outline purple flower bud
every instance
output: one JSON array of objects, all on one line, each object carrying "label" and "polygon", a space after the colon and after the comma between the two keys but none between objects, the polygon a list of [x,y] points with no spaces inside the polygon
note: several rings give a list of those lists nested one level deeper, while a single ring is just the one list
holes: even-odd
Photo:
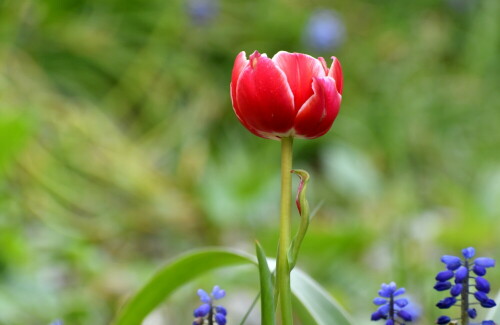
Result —
[{"label": "purple flower bud", "polygon": [[444,282],[437,282],[434,287],[435,290],[440,291],[444,291],[450,289],[452,286],[452,284],[448,281]]},{"label": "purple flower bud", "polygon": [[385,324],[386,325],[394,325],[394,321],[392,319],[388,319]]},{"label": "purple flower bud", "polygon": [[409,301],[408,300],[404,298],[399,298],[401,299],[396,299],[394,302],[398,307],[403,308],[408,305]]},{"label": "purple flower bud", "polygon": [[213,289],[212,291],[212,295],[216,300],[220,299],[224,297],[226,293],[225,294],[225,290],[221,289],[220,287],[216,285]]},{"label": "purple flower bud", "polygon": [[443,282],[448,280],[452,278],[453,278],[454,274],[453,271],[449,270],[446,270],[442,271],[437,274],[435,279],[440,282]]},{"label": "purple flower bud", "polygon": [[390,298],[394,293],[396,290],[396,284],[393,282],[392,282],[388,284],[383,283],[381,286],[381,288],[378,293],[382,297]]},{"label": "purple flower bud", "polygon": [[486,268],[482,266],[476,265],[474,265],[472,269],[475,274],[479,276],[484,276],[486,273]]},{"label": "purple flower bud", "polygon": [[447,316],[441,316],[437,319],[436,324],[444,325],[445,324],[449,324],[451,320],[451,318]]},{"label": "purple flower bud", "polygon": [[482,277],[478,276],[475,280],[476,283],[475,288],[479,291],[486,293],[486,294],[490,292],[490,285],[488,281]]},{"label": "purple flower bud", "polygon": [[209,312],[211,308],[212,307],[208,304],[203,304],[196,309],[195,308],[194,314],[193,312],[194,317],[205,317]]},{"label": "purple flower bud", "polygon": [[476,309],[474,308],[469,308],[467,312],[470,318],[472,319],[476,318],[477,314]]},{"label": "purple flower bud", "polygon": [[474,293],[474,297],[481,303],[485,302],[490,299],[489,298],[486,294],[480,291],[478,291]]},{"label": "purple flower bud", "polygon": [[227,321],[226,322],[226,317],[222,314],[221,313],[217,313],[215,316],[215,320],[218,325],[225,325]]},{"label": "purple flower bud", "polygon": [[403,308],[411,315],[413,321],[415,321],[421,317],[422,311],[420,306],[414,302],[410,300],[407,306]]},{"label": "purple flower bud", "polygon": [[388,301],[385,299],[380,297],[376,297],[373,301],[374,304],[379,306],[382,305],[386,304]]},{"label": "purple flower bud", "polygon": [[468,259],[472,258],[475,254],[475,249],[473,247],[469,247],[462,250],[462,252],[463,256],[467,259]]},{"label": "purple flower bud", "polygon": [[487,268],[496,266],[495,265],[495,260],[491,258],[483,257],[479,257],[474,260],[475,265],[481,266]]},{"label": "purple flower bud", "polygon": [[455,297],[459,295],[461,292],[463,288],[463,285],[461,284],[456,284],[451,288],[450,293],[451,295]]},{"label": "purple flower bud", "polygon": [[388,304],[384,305],[383,305],[378,308],[378,310],[383,316],[387,315],[390,309],[390,305]]},{"label": "purple flower bud", "polygon": [[394,297],[397,296],[404,294],[406,290],[404,289],[406,288],[400,288],[396,290],[393,294]]},{"label": "purple flower bud", "polygon": [[441,257],[441,261],[445,264],[446,264],[447,269],[450,270],[454,271],[455,270],[461,265],[461,261],[459,257],[447,255],[445,255]]},{"label": "purple flower bud", "polygon": [[225,315],[223,316],[227,316],[227,311],[224,307],[220,306],[216,306],[216,312]]},{"label": "purple flower bud", "polygon": [[382,319],[382,317],[386,315],[383,314],[378,310],[373,313],[372,312],[371,319],[373,321],[377,321],[381,319]]},{"label": "purple flower bud", "polygon": [[401,310],[399,311],[398,311],[397,315],[406,321],[410,321],[412,320],[412,316],[407,312],[405,310]]},{"label": "purple flower bud", "polygon": [[211,302],[211,298],[206,291],[202,290],[204,289],[199,289],[197,292],[198,295],[201,301],[205,303],[209,303]]},{"label": "purple flower bud", "polygon": [[482,321],[481,325],[496,325],[496,323],[494,321],[490,320],[485,320],[487,321]]},{"label": "purple flower bud", "polygon": [[488,299],[485,301],[480,303],[481,306],[485,308],[491,308],[496,306],[496,304],[494,300],[492,299]]},{"label": "purple flower bud", "polygon": [[447,297],[447,298],[440,300],[436,305],[437,307],[441,309],[445,309],[449,308],[454,305],[457,301],[455,297]]},{"label": "purple flower bud", "polygon": [[460,266],[455,273],[455,283],[461,283],[465,281],[468,276],[468,269],[464,266]]}]

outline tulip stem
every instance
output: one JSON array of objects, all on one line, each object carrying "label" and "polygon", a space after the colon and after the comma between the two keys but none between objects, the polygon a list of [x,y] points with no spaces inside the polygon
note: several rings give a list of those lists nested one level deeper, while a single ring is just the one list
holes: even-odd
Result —
[{"label": "tulip stem", "polygon": [[277,273],[277,283],[279,295],[279,300],[281,315],[281,325],[293,325],[292,315],[290,277],[290,269],[288,261],[288,252],[291,241],[291,194],[292,176],[291,172],[292,168],[292,153],[293,137],[281,138],[281,198],[280,221],[280,233],[278,250]]}]

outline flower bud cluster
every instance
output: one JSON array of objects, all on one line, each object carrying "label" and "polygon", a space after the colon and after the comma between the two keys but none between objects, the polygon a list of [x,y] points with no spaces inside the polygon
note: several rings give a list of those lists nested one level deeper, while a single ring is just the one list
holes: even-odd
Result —
[{"label": "flower bud cluster", "polygon": [[[441,261],[446,265],[446,270],[440,271],[436,276],[436,282],[434,289],[438,291],[449,291],[450,296],[439,301],[436,306],[441,309],[447,309],[455,305],[459,305],[462,311],[461,316],[462,322],[468,323],[468,319],[475,319],[477,316],[477,312],[473,305],[478,304],[484,308],[491,308],[497,305],[495,301],[487,296],[490,291],[490,284],[484,277],[488,268],[495,266],[495,260],[487,257],[478,257],[472,260],[475,254],[475,250],[472,246],[462,250],[463,259],[456,256],[446,255],[442,256]],[[453,319],[446,315],[441,315],[436,322],[438,324],[449,324]],[[483,321],[481,325],[493,325],[494,321]],[[473,296],[478,303],[472,303],[468,300]],[[472,286],[476,289],[471,291]],[[473,280],[474,284],[469,283]]]},{"label": "flower bud cluster", "polygon": [[219,286],[214,286],[211,294],[209,294],[205,291],[203,289],[199,289],[197,293],[202,303],[199,307],[195,309],[193,314],[195,319],[191,325],[202,325],[206,324],[211,325],[225,325],[227,322],[226,318],[227,312],[225,308],[221,306],[215,306],[213,301],[221,299],[226,295],[225,290],[221,290]]},{"label": "flower bud cluster", "polygon": [[376,305],[380,307],[372,314],[371,319],[373,322],[382,319],[386,320],[385,325],[391,325],[398,324],[403,325],[407,322],[412,321],[412,315],[406,310],[403,309],[408,306],[409,302],[407,298],[394,298],[405,293],[405,288],[398,288],[394,282],[387,284],[383,283],[379,292],[379,297],[377,297],[372,301]]}]

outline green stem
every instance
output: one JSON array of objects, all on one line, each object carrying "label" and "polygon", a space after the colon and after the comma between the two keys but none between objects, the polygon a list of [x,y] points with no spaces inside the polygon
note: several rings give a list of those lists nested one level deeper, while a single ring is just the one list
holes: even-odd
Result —
[{"label": "green stem", "polygon": [[288,250],[290,246],[291,238],[291,190],[292,176],[291,172],[292,168],[292,151],[293,137],[282,138],[281,143],[281,198],[280,221],[280,232],[277,267],[277,283],[279,294],[279,299],[281,314],[281,325],[293,325],[292,315],[290,277],[290,270],[288,260]]}]

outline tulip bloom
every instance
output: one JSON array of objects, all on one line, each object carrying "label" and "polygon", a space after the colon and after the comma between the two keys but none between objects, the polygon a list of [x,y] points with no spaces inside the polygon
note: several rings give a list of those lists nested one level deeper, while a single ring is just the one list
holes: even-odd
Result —
[{"label": "tulip bloom", "polygon": [[232,72],[231,91],[231,97],[234,111],[240,122],[250,131],[260,137],[271,139],[280,139],[286,137],[291,137],[312,139],[324,135],[331,127],[339,111],[343,84],[341,67],[339,62],[334,56],[330,69],[323,58],[317,59],[305,54],[280,51],[271,60],[265,55],[255,51],[247,60],[245,52],[240,52],[236,58]]}]

